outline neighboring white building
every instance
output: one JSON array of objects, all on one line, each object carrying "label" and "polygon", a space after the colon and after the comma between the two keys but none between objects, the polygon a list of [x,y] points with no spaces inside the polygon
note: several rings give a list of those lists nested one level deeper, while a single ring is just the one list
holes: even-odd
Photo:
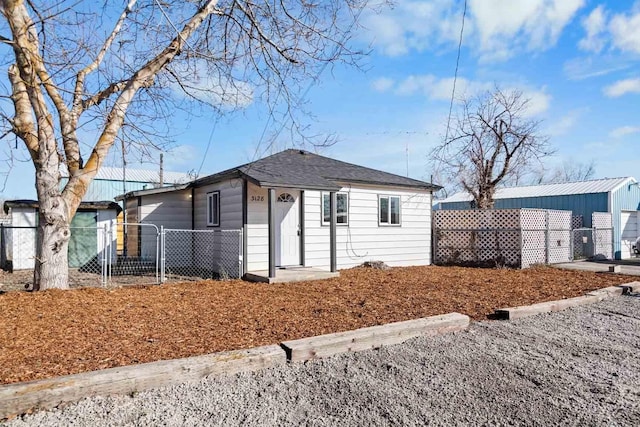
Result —
[{"label": "neighboring white building", "polygon": [[[392,266],[427,265],[431,263],[431,217],[432,193],[441,187],[433,184],[347,163],[299,150],[292,149],[179,186],[131,192],[117,199],[127,199],[127,215],[131,222],[151,223],[173,229],[184,228],[196,230],[243,230],[243,272],[267,272],[269,278],[273,278],[277,268],[308,267],[331,271],[352,267],[371,260],[382,261]],[[146,251],[154,251],[152,235],[147,245],[142,235],[137,250],[142,257]],[[336,200],[332,215],[330,199]]]},{"label": "neighboring white building", "polygon": [[[116,218],[121,209],[116,202],[82,202],[71,223],[71,236],[69,244],[69,266],[73,268],[80,268],[92,262],[105,251],[105,243],[114,251],[111,258],[115,260],[115,246],[105,239],[116,240],[115,230]],[[14,270],[33,269],[35,264],[38,216],[39,205],[37,201],[29,200],[12,200],[4,202],[4,211],[11,215],[11,225],[3,227],[0,248],[1,268]],[[105,230],[109,230],[112,236],[105,236]]]}]

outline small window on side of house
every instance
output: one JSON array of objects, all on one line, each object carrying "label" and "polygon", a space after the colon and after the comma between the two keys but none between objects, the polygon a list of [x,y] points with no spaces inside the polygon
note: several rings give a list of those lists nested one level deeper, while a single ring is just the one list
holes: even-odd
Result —
[{"label": "small window on side of house", "polygon": [[[349,208],[348,197],[348,193],[336,193],[336,198],[337,204],[336,209],[337,213],[336,222],[337,225],[348,225],[348,212]],[[322,207],[322,225],[330,225],[330,193],[322,193],[322,198],[323,202]]]},{"label": "small window on side of house", "polygon": [[207,193],[207,226],[220,226],[220,192],[218,191]]},{"label": "small window on side of house", "polygon": [[399,225],[401,224],[400,217],[400,196],[384,196],[380,195],[378,199],[379,202],[378,207],[378,218],[380,226]]}]

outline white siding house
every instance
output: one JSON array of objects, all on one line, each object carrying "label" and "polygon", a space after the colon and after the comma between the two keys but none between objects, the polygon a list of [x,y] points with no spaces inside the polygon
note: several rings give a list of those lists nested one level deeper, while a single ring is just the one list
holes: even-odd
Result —
[{"label": "white siding house", "polygon": [[[336,244],[338,269],[349,268],[361,264],[365,261],[382,261],[392,266],[428,265],[431,261],[431,195],[429,191],[418,192],[400,188],[386,188],[359,185],[342,187],[338,193],[346,194],[348,198],[348,224],[337,224],[337,240]],[[306,266],[328,269],[329,249],[329,226],[322,224],[321,191],[307,191],[304,198],[305,220],[305,244]],[[380,224],[378,216],[379,198],[397,195],[400,200],[400,224]]]},{"label": "white siding house", "polygon": [[[269,280],[274,279],[278,269],[311,268],[333,272],[358,265],[366,261],[382,261],[392,266],[427,265],[431,263],[431,218],[432,192],[440,188],[433,184],[343,162],[298,150],[287,150],[266,158],[176,187],[132,192],[119,197],[137,201],[128,207],[128,216],[142,223],[149,222],[167,228],[182,228],[194,230],[241,231],[243,237],[241,254],[244,272],[254,275],[268,275]],[[210,257],[219,257],[224,251],[222,247],[211,251]],[[191,250],[191,261],[203,256]]]}]

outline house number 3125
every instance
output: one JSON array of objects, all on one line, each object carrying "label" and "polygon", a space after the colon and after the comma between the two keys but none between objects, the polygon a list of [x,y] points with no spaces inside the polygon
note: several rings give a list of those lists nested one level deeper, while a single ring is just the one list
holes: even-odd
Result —
[{"label": "house number 3125", "polygon": [[251,197],[251,202],[263,202],[264,200],[264,196],[258,195],[260,196],[256,196],[254,195],[252,196]]}]

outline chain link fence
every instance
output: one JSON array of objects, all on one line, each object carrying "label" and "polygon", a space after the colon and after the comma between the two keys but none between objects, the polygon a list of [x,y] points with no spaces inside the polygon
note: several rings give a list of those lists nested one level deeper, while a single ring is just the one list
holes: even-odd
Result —
[{"label": "chain link fence", "polygon": [[[118,223],[101,227],[71,227],[68,254],[70,285],[75,286],[86,286],[158,284],[168,281],[241,278],[244,272],[242,260],[243,244],[242,230],[184,230],[158,228],[155,224],[139,223]],[[2,280],[13,280],[27,287],[32,283],[35,263],[37,240],[37,227],[0,226],[0,269],[14,274]]]},{"label": "chain link fence", "polygon": [[571,251],[573,260],[596,259],[613,259],[613,228],[581,228],[572,230],[572,237],[571,239],[572,247]]},{"label": "chain link fence", "polygon": [[196,230],[162,229],[161,233],[162,237],[163,258],[161,263],[163,275],[161,281],[174,280],[203,279],[222,279],[239,278],[243,276],[242,263],[242,230]]}]

